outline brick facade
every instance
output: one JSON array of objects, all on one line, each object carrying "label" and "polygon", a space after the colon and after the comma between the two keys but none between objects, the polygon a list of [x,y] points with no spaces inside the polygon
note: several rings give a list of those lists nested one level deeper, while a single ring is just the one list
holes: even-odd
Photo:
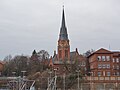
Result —
[{"label": "brick facade", "polygon": [[88,58],[90,66],[90,68],[92,76],[120,76],[120,52],[113,52],[102,48],[98,50],[89,56]]}]

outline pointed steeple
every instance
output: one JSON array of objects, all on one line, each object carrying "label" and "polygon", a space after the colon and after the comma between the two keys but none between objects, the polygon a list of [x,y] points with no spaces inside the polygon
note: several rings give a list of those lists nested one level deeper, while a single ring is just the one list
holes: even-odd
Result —
[{"label": "pointed steeple", "polygon": [[59,40],[68,40],[67,28],[66,27],[65,22],[65,18],[64,9],[64,5],[63,7],[62,20],[61,28],[60,29]]},{"label": "pointed steeple", "polygon": [[66,27],[65,22],[65,18],[64,11],[64,7],[63,5],[63,9],[62,18],[62,22],[61,27],[65,27],[64,28]]}]

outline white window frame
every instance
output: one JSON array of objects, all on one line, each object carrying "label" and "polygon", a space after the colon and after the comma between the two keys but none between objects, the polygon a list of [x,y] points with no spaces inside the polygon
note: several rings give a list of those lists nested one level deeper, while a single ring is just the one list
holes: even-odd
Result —
[{"label": "white window frame", "polygon": [[104,70],[106,68],[106,64],[103,64],[102,67]]},{"label": "white window frame", "polygon": [[116,62],[119,63],[119,58],[116,58]]},{"label": "white window frame", "polygon": [[110,56],[106,56],[106,60],[109,61],[110,61]]},{"label": "white window frame", "polygon": [[108,67],[105,68],[110,68],[110,64],[105,65]]},{"label": "white window frame", "polygon": [[102,73],[100,72],[96,73],[99,75],[97,76],[101,76]]},{"label": "white window frame", "polygon": [[101,59],[101,56],[98,56],[97,59],[99,61],[101,61],[102,57]]},{"label": "white window frame", "polygon": [[119,72],[116,72],[116,75],[119,76],[120,74]]},{"label": "white window frame", "polygon": [[98,64],[98,69],[102,68],[102,65],[100,64]]},{"label": "white window frame", "polygon": [[111,76],[111,72],[107,72],[107,76]]},{"label": "white window frame", "polygon": [[106,60],[105,56],[102,56],[102,61],[106,61]]},{"label": "white window frame", "polygon": [[113,58],[113,62],[115,62],[115,58]]},{"label": "white window frame", "polygon": [[116,69],[119,70],[119,65],[116,65]]}]

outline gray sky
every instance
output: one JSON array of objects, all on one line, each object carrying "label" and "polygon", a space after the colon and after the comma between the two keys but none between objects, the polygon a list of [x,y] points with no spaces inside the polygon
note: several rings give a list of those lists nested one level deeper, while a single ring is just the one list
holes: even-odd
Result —
[{"label": "gray sky", "polygon": [[84,53],[86,51],[90,49],[98,49],[102,47],[107,48],[109,48],[109,44],[112,50],[120,50],[120,35],[119,37],[120,31],[120,0],[0,0],[0,59],[4,59],[4,57],[10,54],[13,56],[18,54],[31,55],[32,51],[35,49],[38,51],[42,49],[47,50],[52,56],[54,50],[57,50],[57,43],[61,22],[62,8],[63,2],[65,6],[66,21],[71,47],[71,51],[75,50],[76,46],[78,48],[80,53]]}]

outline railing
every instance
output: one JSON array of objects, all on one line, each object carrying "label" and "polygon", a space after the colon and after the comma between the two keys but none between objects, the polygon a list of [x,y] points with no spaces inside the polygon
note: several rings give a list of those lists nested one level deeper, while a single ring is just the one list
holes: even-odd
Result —
[{"label": "railing", "polygon": [[[33,80],[29,80],[25,78],[17,77],[0,77],[1,84],[3,82],[7,87],[7,88],[11,90],[11,89],[14,90],[35,90],[33,89],[34,87],[35,81]],[[29,86],[28,87],[28,85],[29,85]],[[7,90],[7,89],[6,88],[6,90]]]},{"label": "railing", "polygon": [[48,86],[47,90],[56,90],[56,84],[57,76],[53,77],[52,79],[48,80],[49,82],[48,81]]}]

